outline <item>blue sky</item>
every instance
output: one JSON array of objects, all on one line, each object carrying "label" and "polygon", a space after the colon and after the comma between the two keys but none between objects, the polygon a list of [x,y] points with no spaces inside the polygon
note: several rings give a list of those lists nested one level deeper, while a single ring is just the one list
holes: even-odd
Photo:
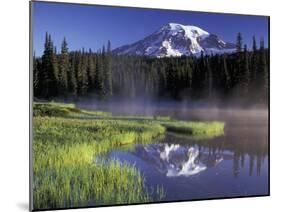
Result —
[{"label": "blue sky", "polygon": [[195,25],[211,33],[216,34],[225,41],[231,42],[235,42],[237,33],[241,31],[244,43],[251,47],[252,45],[252,36],[255,35],[258,42],[260,37],[264,37],[265,42],[267,47],[268,37],[268,21],[267,17],[257,16],[247,16],[223,14],[165,10],[157,10],[134,8],[110,7],[90,5],[66,4],[39,2],[33,2],[33,27],[34,49],[37,55],[42,55],[46,30],[50,33],[59,51],[64,36],[66,37],[70,50],[77,50],[83,48],[87,49],[91,48],[94,52],[99,49],[110,40],[113,48],[114,48],[137,41],[159,29],[161,26],[171,22],[187,25]]}]

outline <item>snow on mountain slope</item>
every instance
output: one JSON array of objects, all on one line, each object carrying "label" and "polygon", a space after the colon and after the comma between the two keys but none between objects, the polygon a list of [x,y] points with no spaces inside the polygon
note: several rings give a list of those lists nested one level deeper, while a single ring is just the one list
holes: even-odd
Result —
[{"label": "snow on mountain slope", "polygon": [[235,49],[235,45],[231,43],[228,43],[222,40],[216,35],[210,33],[198,27],[194,26],[188,26],[176,23],[170,23],[165,25],[155,32],[141,40],[129,45],[122,46],[113,50],[113,53],[120,55],[124,54],[135,55],[158,57],[183,56],[181,55],[200,55],[202,52],[206,54],[220,54],[226,52],[233,52]]}]

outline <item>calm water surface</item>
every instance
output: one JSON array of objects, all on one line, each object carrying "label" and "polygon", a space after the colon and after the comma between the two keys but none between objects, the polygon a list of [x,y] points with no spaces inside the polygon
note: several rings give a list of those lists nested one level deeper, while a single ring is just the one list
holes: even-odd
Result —
[{"label": "calm water surface", "polygon": [[163,187],[166,193],[165,201],[199,199],[240,196],[263,195],[268,194],[268,119],[266,111],[256,110],[241,110],[237,111],[227,110],[173,110],[159,111],[157,115],[170,115],[176,118],[187,120],[221,120],[226,122],[225,133],[223,136],[207,139],[198,139],[187,137],[177,134],[167,133],[163,139],[154,140],[151,144],[142,145],[138,144],[128,150],[114,150],[103,157],[107,159],[115,159],[135,165],[141,171],[145,178],[147,187],[159,185]]}]

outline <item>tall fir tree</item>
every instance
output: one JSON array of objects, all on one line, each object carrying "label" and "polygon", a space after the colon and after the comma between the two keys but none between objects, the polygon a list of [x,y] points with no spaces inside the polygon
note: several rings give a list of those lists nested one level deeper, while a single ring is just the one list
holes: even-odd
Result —
[{"label": "tall fir tree", "polygon": [[250,75],[250,86],[249,90],[251,94],[252,93],[254,99],[256,99],[257,92],[256,91],[258,85],[257,84],[257,77],[259,57],[257,46],[256,39],[254,35],[252,41],[253,42],[252,47],[252,55],[250,63],[251,70]]},{"label": "tall fir tree", "polygon": [[208,85],[207,89],[208,93],[207,94],[209,99],[213,98],[212,97],[213,91],[213,73],[211,67],[210,62],[208,57],[206,57],[206,64],[207,80],[207,85]]},{"label": "tall fir tree", "polygon": [[243,66],[241,72],[242,76],[241,74],[240,86],[241,84],[241,94],[244,99],[246,99],[248,96],[249,90],[250,76],[249,63],[249,59],[248,54],[247,45],[244,45],[244,50],[243,55],[244,57],[243,62]]},{"label": "tall fir tree", "polygon": [[[233,87],[241,84],[241,82],[243,79],[243,56],[242,47],[243,43],[242,40],[242,35],[240,32],[237,34],[236,51],[236,66],[234,70],[233,83]],[[238,95],[239,95],[239,92],[235,94]]]},{"label": "tall fir tree", "polygon": [[89,49],[88,58],[87,70],[88,78],[88,88],[89,92],[93,92],[95,87],[95,81],[96,69],[95,58],[93,53],[91,49]]},{"label": "tall fir tree", "polygon": [[237,53],[242,52],[242,44],[243,46],[242,42],[243,44],[242,39],[242,35],[240,32],[237,34],[236,47],[236,52],[239,52]]},{"label": "tall fir tree", "polygon": [[68,83],[71,76],[70,65],[69,55],[68,50],[66,39],[67,38],[64,38],[61,47],[61,53],[59,57],[59,63],[58,82],[58,91],[59,95],[66,96],[68,91]]},{"label": "tall fir tree", "polygon": [[96,58],[96,67],[95,84],[96,92],[98,95],[100,99],[104,99],[105,95],[104,77],[104,69],[103,58],[101,54],[99,52]]},{"label": "tall fir tree", "polygon": [[33,92],[34,96],[38,96],[38,89],[40,86],[39,78],[38,77],[40,69],[39,64],[38,58],[37,60],[35,54],[35,53],[34,51],[33,58]]},{"label": "tall fir tree", "polygon": [[39,96],[47,99],[52,98],[57,96],[57,85],[58,77],[57,79],[58,73],[58,66],[53,43],[51,39],[51,35],[49,35],[46,31],[45,43],[44,48],[44,52],[42,56],[42,67],[40,73],[39,75],[38,73],[38,78],[40,81],[41,89],[40,87],[40,92]]},{"label": "tall fir tree", "polygon": [[87,55],[83,47],[82,51],[78,51],[76,54],[76,75],[77,87],[77,91],[78,95],[84,96],[87,94],[88,90],[88,72],[87,74],[88,59]]},{"label": "tall fir tree", "polygon": [[111,54],[111,44],[109,40],[107,44],[107,48],[106,53],[104,49],[103,49],[104,71],[105,76],[104,77],[105,94],[108,98],[108,96],[112,96],[112,73]]},{"label": "tall fir tree", "polygon": [[268,99],[268,93],[269,89],[268,84],[268,69],[267,58],[267,54],[264,45],[264,40],[265,39],[261,38],[260,45],[260,50],[259,69],[259,84],[262,90],[260,98],[260,102],[263,103],[267,103]]},{"label": "tall fir tree", "polygon": [[70,63],[71,65],[68,77],[68,93],[69,93],[71,97],[77,97],[77,77],[76,73],[77,75],[76,67],[77,69],[76,62],[76,54],[75,52],[71,54],[70,61],[71,61]]},{"label": "tall fir tree", "polygon": [[252,39],[253,41],[253,46],[252,47],[254,53],[255,51],[256,53],[257,49],[256,39],[254,35]]},{"label": "tall fir tree", "polygon": [[223,57],[223,66],[224,80],[223,78],[224,84],[224,91],[226,95],[228,95],[231,87],[231,78],[228,68],[227,61],[226,57],[227,58],[226,54],[224,54]]}]

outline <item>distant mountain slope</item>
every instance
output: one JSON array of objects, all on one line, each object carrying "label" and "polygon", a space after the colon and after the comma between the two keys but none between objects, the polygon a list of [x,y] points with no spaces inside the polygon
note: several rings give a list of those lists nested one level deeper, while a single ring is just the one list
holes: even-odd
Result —
[{"label": "distant mountain slope", "polygon": [[129,45],[125,45],[120,47],[113,50],[113,53],[120,55],[126,54],[131,55],[137,55],[157,57],[168,57],[172,56],[193,55],[200,55],[202,51],[206,54],[219,54],[227,52],[233,52],[235,49],[235,44],[229,43],[222,40],[216,35],[208,32],[198,27],[194,26],[187,26],[176,23],[170,23],[165,25],[155,32],[141,40]]}]

